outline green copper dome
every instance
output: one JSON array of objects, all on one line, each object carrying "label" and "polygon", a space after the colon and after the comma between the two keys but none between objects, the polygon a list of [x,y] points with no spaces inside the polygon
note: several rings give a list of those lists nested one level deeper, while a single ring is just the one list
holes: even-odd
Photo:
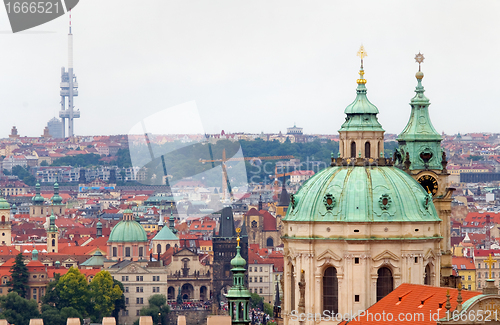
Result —
[{"label": "green copper dome", "polygon": [[233,268],[233,272],[236,269],[243,268],[243,271],[245,271],[244,266],[245,268],[246,263],[245,258],[244,260],[240,254],[240,246],[237,246],[237,253],[235,257],[230,262]]},{"label": "green copper dome", "polygon": [[10,205],[6,200],[5,198],[1,197],[0,198],[0,209],[3,210],[10,209]]},{"label": "green copper dome", "polygon": [[362,167],[345,166],[326,168],[309,179],[292,198],[291,203],[284,220],[288,221],[345,222],[383,222],[394,221],[398,222],[427,221],[440,221],[430,195],[426,193],[422,186],[406,173],[396,167]]},{"label": "green copper dome", "polygon": [[357,80],[358,86],[356,90],[357,95],[355,99],[351,104],[347,106],[344,112],[347,115],[343,124],[339,132],[346,131],[384,131],[376,116],[379,112],[376,106],[369,101],[366,95],[367,91],[366,85],[366,80],[363,78],[364,74],[364,70],[360,69],[360,79]]},{"label": "green copper dome", "polygon": [[44,204],[44,199],[40,194],[40,184],[38,183],[36,183],[36,194],[32,199],[33,204],[38,205]]},{"label": "green copper dome", "polygon": [[54,194],[51,199],[52,203],[52,204],[57,205],[62,205],[63,198],[59,195],[59,187],[57,182],[55,183],[54,184]]},{"label": "green copper dome", "polygon": [[116,224],[113,228],[109,237],[108,242],[147,242],[147,235],[144,229],[139,223],[134,220],[123,220]]},{"label": "green copper dome", "polygon": [[133,214],[133,211],[129,208],[128,208],[124,210],[123,213],[124,214]]},{"label": "green copper dome", "polygon": [[57,228],[58,229],[55,223],[56,218],[52,211],[51,217],[50,215],[49,220],[49,224],[48,231],[51,232],[57,232]]}]

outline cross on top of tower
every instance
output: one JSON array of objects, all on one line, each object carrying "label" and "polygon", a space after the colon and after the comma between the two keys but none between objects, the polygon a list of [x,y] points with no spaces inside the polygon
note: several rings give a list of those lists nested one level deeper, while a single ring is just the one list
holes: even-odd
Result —
[{"label": "cross on top of tower", "polygon": [[367,56],[367,52],[365,50],[363,45],[361,45],[359,50],[357,53],[357,57],[358,55],[361,59],[361,65],[359,73],[360,77],[357,81],[358,85],[362,85],[366,84],[366,80],[364,78],[363,62],[363,58]]},{"label": "cross on top of tower", "polygon": [[492,267],[493,263],[497,262],[498,261],[494,259],[490,256],[492,255],[490,253],[488,259],[487,258],[484,262],[488,265],[489,271],[489,279],[493,278],[492,277]]},{"label": "cross on top of tower", "polygon": [[359,51],[357,53],[357,57],[358,55],[361,59],[361,63],[363,59],[363,58],[367,56],[367,54],[365,50],[363,45],[361,45]]}]

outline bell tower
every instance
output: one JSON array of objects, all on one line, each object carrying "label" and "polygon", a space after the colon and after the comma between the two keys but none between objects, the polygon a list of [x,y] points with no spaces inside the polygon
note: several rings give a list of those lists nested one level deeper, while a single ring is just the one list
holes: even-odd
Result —
[{"label": "bell tower", "polygon": [[2,197],[0,197],[0,245],[4,245],[9,246],[11,245],[11,232],[10,209],[10,204]]},{"label": "bell tower", "polygon": [[458,283],[452,275],[452,259],[450,235],[451,198],[454,188],[449,187],[446,155],[441,146],[442,136],[433,128],[428,109],[430,101],[424,94],[424,89],[422,82],[424,75],[420,68],[425,56],[420,53],[414,58],[419,65],[419,70],[416,74],[417,84],[415,91],[416,95],[410,101],[411,111],[408,123],[397,139],[399,147],[394,154],[395,163],[420,183],[427,192],[432,195],[434,204],[441,220],[441,234],[443,238],[441,242],[441,286],[457,287]]},{"label": "bell tower", "polygon": [[358,86],[356,90],[357,95],[354,101],[345,110],[346,118],[339,131],[339,153],[342,158],[371,158],[376,159],[383,155],[384,149],[384,130],[376,117],[379,112],[376,106],[371,103],[367,98],[366,79],[364,79],[363,59],[367,54],[362,45],[357,54],[361,59],[361,65],[357,82]]},{"label": "bell tower", "polygon": [[56,225],[55,224],[55,216],[52,212],[52,214],[50,217],[50,223],[47,232],[47,251],[50,252],[58,253],[58,229]]}]

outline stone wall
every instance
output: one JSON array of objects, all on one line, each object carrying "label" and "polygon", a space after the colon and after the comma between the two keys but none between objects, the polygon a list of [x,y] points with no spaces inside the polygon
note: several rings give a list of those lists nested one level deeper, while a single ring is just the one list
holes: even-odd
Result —
[{"label": "stone wall", "polygon": [[210,310],[171,310],[168,315],[168,325],[177,325],[177,320],[178,316],[183,315],[186,317],[186,324],[193,325],[207,325],[207,318],[210,314]]}]

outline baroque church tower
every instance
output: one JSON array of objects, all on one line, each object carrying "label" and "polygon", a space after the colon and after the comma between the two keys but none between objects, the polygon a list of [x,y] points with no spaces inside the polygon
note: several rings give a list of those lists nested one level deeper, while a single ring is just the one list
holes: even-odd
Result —
[{"label": "baroque church tower", "polygon": [[358,86],[356,90],[357,94],[356,98],[353,103],[348,106],[344,112],[346,115],[345,121],[339,131],[339,154],[343,157],[379,158],[384,153],[384,131],[377,118],[378,110],[376,106],[369,102],[366,96],[367,89],[366,86],[366,79],[364,79],[363,59],[367,54],[362,46],[358,54],[361,58],[361,67],[359,73],[360,77],[357,81]]},{"label": "baroque church tower", "polygon": [[0,245],[11,246],[12,235],[11,234],[11,222],[10,218],[11,210],[10,204],[2,197],[0,197]]},{"label": "baroque church tower", "polygon": [[400,147],[396,150],[394,159],[398,165],[422,185],[427,192],[431,194],[441,222],[441,234],[444,238],[441,242],[441,274],[440,285],[454,287],[458,285],[456,277],[452,277],[452,259],[450,235],[451,196],[454,189],[449,187],[446,155],[441,146],[442,137],[433,126],[429,114],[428,108],[430,104],[429,100],[424,94],[424,88],[421,83],[424,75],[420,68],[425,57],[419,53],[415,58],[419,65],[419,70],[416,74],[417,84],[415,91],[416,95],[410,101],[411,111],[408,123],[397,139]]},{"label": "baroque church tower", "polygon": [[[346,120],[340,130],[340,156],[332,159],[331,165],[311,177],[291,198],[289,207],[283,222],[284,262],[284,304],[282,314],[285,325],[308,325],[319,324],[313,319],[300,319],[299,314],[322,315],[323,324],[339,322],[346,314],[367,309],[403,283],[439,285],[441,274],[442,240],[445,235],[431,194],[409,174],[393,165],[393,160],[383,157],[383,130],[377,119],[378,109],[367,99],[363,65],[361,67],[354,102],[346,108]],[[362,47],[358,54],[362,59],[367,55]]]}]

